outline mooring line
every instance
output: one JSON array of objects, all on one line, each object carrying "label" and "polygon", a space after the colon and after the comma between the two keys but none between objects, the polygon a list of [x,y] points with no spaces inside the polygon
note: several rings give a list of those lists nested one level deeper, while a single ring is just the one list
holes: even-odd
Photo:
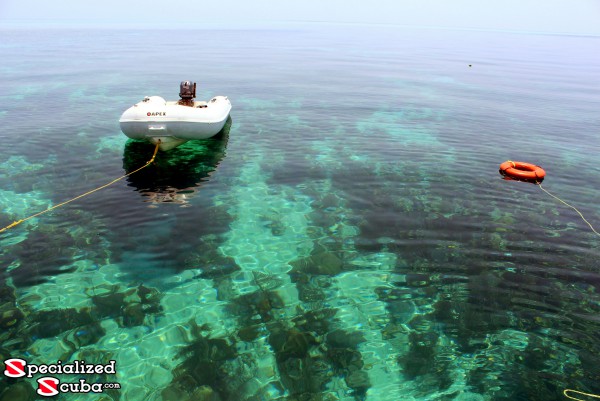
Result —
[{"label": "mooring line", "polygon": [[547,191],[546,189],[542,187],[541,183],[538,183],[538,186],[546,193],[560,202],[576,211],[583,220],[591,229],[596,235],[600,236],[600,235],[583,215],[577,208],[573,206],[556,196]]},{"label": "mooring line", "polygon": [[58,204],[47,209],[20,220],[16,221],[1,229],[0,228],[0,233],[1,233],[22,223],[26,221],[44,214],[69,203],[91,194],[99,190],[107,187],[149,166],[153,162],[155,158],[161,142],[159,140],[156,145],[152,157],[146,164],[139,168],[118,178],[117,178],[106,184],[89,191],[66,201]]}]

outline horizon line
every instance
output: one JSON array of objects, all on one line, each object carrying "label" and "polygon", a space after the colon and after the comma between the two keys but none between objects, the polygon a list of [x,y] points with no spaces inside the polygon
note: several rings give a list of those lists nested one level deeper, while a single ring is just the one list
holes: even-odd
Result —
[{"label": "horizon line", "polygon": [[[296,29],[298,25],[330,25],[353,26],[372,26],[384,28],[402,28],[436,30],[450,30],[495,32],[521,34],[553,35],[570,36],[600,37],[600,33],[584,32],[529,30],[510,28],[491,27],[426,25],[374,22],[312,20],[283,20],[279,21],[259,20],[233,23],[226,21],[211,22],[199,27],[196,22],[189,21],[179,22],[145,21],[141,22],[121,21],[91,20],[84,21],[71,19],[57,20],[29,19],[9,20],[0,18],[0,30],[8,28],[19,29],[102,29],[155,29],[174,30],[178,29],[187,30],[205,30],[218,28],[226,30],[271,29],[281,25],[281,28]],[[295,28],[288,25],[295,24]]]}]

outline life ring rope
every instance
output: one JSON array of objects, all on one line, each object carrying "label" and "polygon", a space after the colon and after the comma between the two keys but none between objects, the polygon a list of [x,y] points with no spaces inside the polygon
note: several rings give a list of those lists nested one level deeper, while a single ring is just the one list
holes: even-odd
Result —
[{"label": "life ring rope", "polygon": [[570,399],[581,401],[583,401],[582,399],[578,398],[576,398],[568,394],[570,392],[576,393],[578,395],[595,398],[600,398],[600,395],[595,394],[587,393],[581,391],[570,389],[565,389],[563,392],[564,396]]},{"label": "life ring rope", "polygon": [[560,202],[576,211],[582,219],[591,229],[596,235],[600,236],[600,233],[597,232],[592,225],[583,215],[577,208],[573,206],[556,196],[547,191],[545,188],[543,188],[541,184],[538,184],[539,188],[546,193]]}]

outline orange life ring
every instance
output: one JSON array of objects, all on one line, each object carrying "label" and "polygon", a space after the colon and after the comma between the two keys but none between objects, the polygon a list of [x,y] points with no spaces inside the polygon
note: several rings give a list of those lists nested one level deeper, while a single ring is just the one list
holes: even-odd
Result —
[{"label": "orange life ring", "polygon": [[531,182],[535,182],[539,183],[544,179],[545,175],[545,171],[539,166],[528,163],[515,161],[506,161],[500,165],[499,173],[504,176],[512,179]]}]

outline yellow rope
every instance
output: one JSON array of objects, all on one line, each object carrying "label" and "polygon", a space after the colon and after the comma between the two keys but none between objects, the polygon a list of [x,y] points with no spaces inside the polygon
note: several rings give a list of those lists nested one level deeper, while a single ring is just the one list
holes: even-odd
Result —
[{"label": "yellow rope", "polygon": [[[600,232],[599,234],[590,223],[589,223],[578,209],[552,194],[542,187],[541,183],[538,183],[538,186],[546,193],[560,202],[576,211],[587,225],[589,226],[594,233],[600,236]],[[585,401],[580,398],[576,398],[567,394],[570,392],[580,395],[593,398],[600,399],[600,395],[582,392],[577,390],[569,389],[565,389],[563,392],[564,396],[570,399],[580,401]]]},{"label": "yellow rope", "polygon": [[565,389],[563,392],[563,393],[566,397],[575,400],[582,401],[584,401],[579,398],[576,398],[571,396],[566,393],[570,392],[577,393],[577,394],[582,395],[589,397],[596,398],[600,398],[600,395],[591,394],[589,393],[585,393],[580,391],[569,389]]},{"label": "yellow rope", "polygon": [[600,236],[600,232],[599,234],[590,223],[589,223],[578,209],[571,205],[554,195],[549,192],[542,187],[541,183],[539,184],[538,184],[540,188],[541,189],[549,195],[565,205],[571,208],[577,212],[583,220],[591,229],[596,235]]},{"label": "yellow rope", "polygon": [[65,205],[76,200],[91,194],[99,190],[107,187],[137,172],[145,168],[153,162],[156,156],[160,143],[160,139],[155,147],[154,152],[152,157],[146,164],[139,168],[133,171],[113,180],[110,182],[71,199],[51,207],[43,211],[22,219],[15,221],[4,228],[0,229],[0,233],[1,233],[22,223],[28,220],[36,217],[51,211],[57,208]]}]

